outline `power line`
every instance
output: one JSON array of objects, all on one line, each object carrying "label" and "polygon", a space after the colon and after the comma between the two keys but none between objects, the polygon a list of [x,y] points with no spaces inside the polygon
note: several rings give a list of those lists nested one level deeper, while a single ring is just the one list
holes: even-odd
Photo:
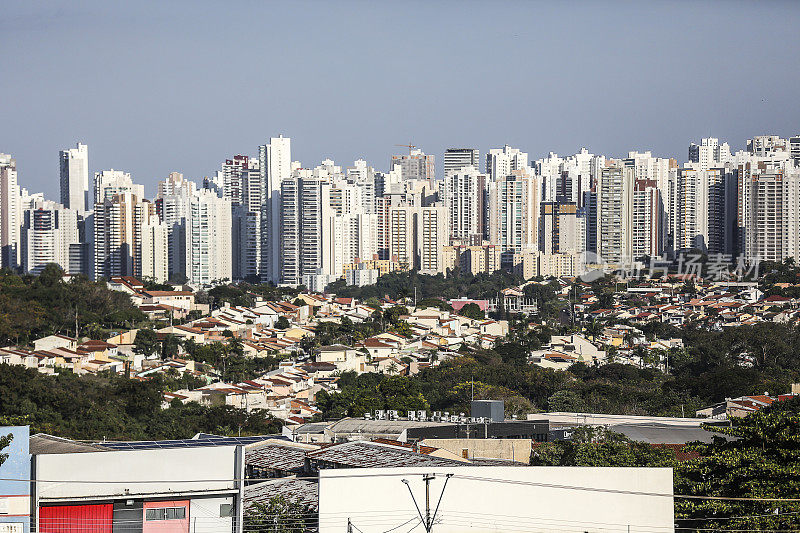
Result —
[{"label": "power line", "polygon": [[[267,479],[257,478],[200,479],[184,480],[171,479],[167,480],[63,480],[0,478],[0,481],[30,483],[77,484],[145,484],[170,483],[209,483],[262,482],[273,481],[277,479],[314,481],[318,482],[323,479],[344,479],[420,475],[425,474],[389,472],[384,473],[376,473],[312,476],[299,476]],[[683,499],[730,501],[792,502],[800,502],[800,498],[729,497],[723,496],[712,496],[677,494],[626,490],[597,487],[589,487],[517,480],[491,478],[450,473],[437,473],[442,476],[451,475],[461,479],[547,488],[644,496]]]}]

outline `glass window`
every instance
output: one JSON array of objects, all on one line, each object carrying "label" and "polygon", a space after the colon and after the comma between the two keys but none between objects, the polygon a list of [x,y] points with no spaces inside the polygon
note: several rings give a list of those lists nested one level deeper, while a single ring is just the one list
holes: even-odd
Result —
[{"label": "glass window", "polygon": [[186,518],[186,507],[169,507],[167,508],[152,508],[146,510],[146,521],[165,520],[181,520]]}]

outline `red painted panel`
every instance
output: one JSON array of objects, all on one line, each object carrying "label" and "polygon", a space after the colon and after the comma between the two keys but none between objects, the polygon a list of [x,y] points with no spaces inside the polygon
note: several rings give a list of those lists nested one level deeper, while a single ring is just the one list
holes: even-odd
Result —
[{"label": "red painted panel", "polygon": [[[190,500],[175,500],[173,501],[158,501],[144,502],[144,512],[143,533],[189,533],[189,518]],[[165,508],[184,508],[184,519],[160,520],[147,520],[147,511],[150,509],[162,509]]]},{"label": "red painted panel", "polygon": [[113,504],[97,504],[91,505],[55,506],[39,507],[40,533],[112,533]]}]

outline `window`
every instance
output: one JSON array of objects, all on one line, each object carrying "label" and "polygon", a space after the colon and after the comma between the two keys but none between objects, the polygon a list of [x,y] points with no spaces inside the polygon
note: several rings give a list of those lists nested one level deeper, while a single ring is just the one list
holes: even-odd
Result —
[{"label": "window", "polygon": [[186,507],[169,507],[167,508],[151,508],[146,510],[146,521],[169,520],[181,520],[186,518]]}]

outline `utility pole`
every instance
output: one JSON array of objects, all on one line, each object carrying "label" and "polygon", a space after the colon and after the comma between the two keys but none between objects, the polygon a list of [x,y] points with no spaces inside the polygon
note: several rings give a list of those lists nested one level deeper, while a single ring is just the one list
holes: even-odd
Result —
[{"label": "utility pole", "polygon": [[447,483],[454,474],[446,474],[444,484],[436,506],[431,516],[430,499],[430,482],[437,476],[434,474],[423,474],[423,480],[425,483],[425,489],[426,493],[425,498],[425,515],[423,516],[412,491],[408,479],[401,480],[407,487],[418,512],[420,519],[423,523],[426,533],[431,533],[439,508]]},{"label": "utility pole", "polygon": [[427,474],[423,476],[423,481],[425,482],[426,498],[426,506],[425,523],[426,531],[430,531],[430,480],[434,479],[434,475],[427,475]]}]

